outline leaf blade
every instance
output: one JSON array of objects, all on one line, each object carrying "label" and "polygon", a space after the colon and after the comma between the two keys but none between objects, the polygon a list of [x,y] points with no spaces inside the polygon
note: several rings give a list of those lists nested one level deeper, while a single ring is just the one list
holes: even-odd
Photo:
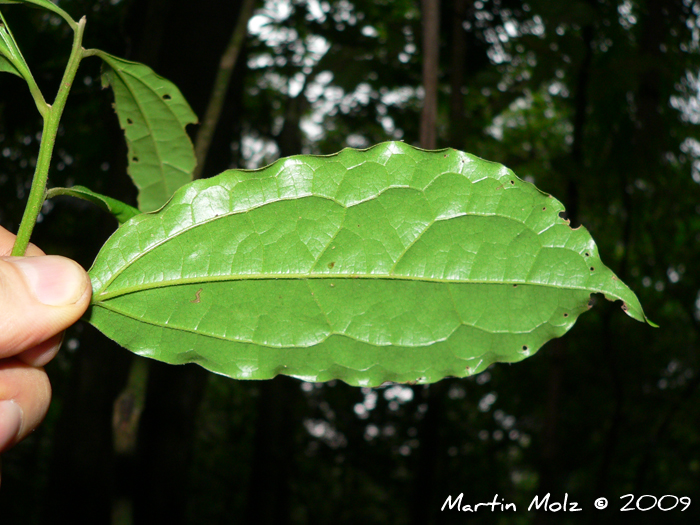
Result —
[{"label": "leaf blade", "polygon": [[3,56],[0,56],[0,72],[5,72],[13,74],[21,78],[23,78],[21,73],[17,69],[10,61]]},{"label": "leaf blade", "polygon": [[26,79],[29,71],[25,60],[4,18],[4,15],[0,11],[0,72],[7,72]]},{"label": "leaf blade", "polygon": [[495,361],[516,362],[534,353],[549,339],[563,335],[587,307],[590,294],[597,291],[625,302],[629,316],[645,320],[636,296],[601,263],[595,244],[583,227],[573,231],[559,215],[564,206],[502,167],[454,150],[427,152],[399,143],[386,143],[364,151],[346,150],[329,157],[292,157],[255,172],[233,171],[182,188],[160,213],[135,218],[121,233],[117,232],[91,269],[94,291],[91,322],[132,351],[169,362],[196,362],[209,369],[232,377],[262,379],[281,373],[316,381],[338,378],[355,385],[376,385],[385,381],[432,382],[448,375],[462,377],[482,370]]},{"label": "leaf blade", "polygon": [[138,189],[138,206],[141,211],[152,211],[161,207],[179,187],[191,181],[196,162],[192,143],[185,129],[188,124],[196,123],[198,119],[176,86],[158,75],[145,65],[118,58],[101,51],[95,51],[97,55],[105,62],[106,68],[103,74],[103,85],[112,87],[115,97],[115,109],[128,144],[128,172]]}]

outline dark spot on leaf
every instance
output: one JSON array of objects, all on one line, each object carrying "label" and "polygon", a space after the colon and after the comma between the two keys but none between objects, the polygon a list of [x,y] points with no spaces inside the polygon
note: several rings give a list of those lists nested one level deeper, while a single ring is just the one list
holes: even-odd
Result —
[{"label": "dark spot on leaf", "polygon": [[512,180],[510,181],[511,185],[514,185],[515,184],[514,180]]},{"label": "dark spot on leaf", "polygon": [[513,284],[513,286],[514,288],[518,286],[517,284]]},{"label": "dark spot on leaf", "polygon": [[127,124],[131,125],[132,123],[133,125],[133,120],[129,118],[127,118]]},{"label": "dark spot on leaf", "polygon": [[137,157],[132,157],[132,161],[134,162],[138,162],[139,160],[139,158]]},{"label": "dark spot on leaf", "polygon": [[562,314],[565,316],[563,317],[568,317],[569,314],[567,313]]},{"label": "dark spot on leaf", "polygon": [[544,207],[543,206],[542,211],[546,211],[546,207]]},{"label": "dark spot on leaf", "polygon": [[448,156],[448,154],[444,154],[444,158],[447,158]]},{"label": "dark spot on leaf", "polygon": [[163,100],[171,100],[171,96],[169,94],[165,94],[162,96]]},{"label": "dark spot on leaf", "polygon": [[528,351],[528,347],[527,345],[523,345],[522,347],[522,351]]},{"label": "dark spot on leaf", "polygon": [[189,302],[192,303],[200,303],[201,301],[201,297],[200,297],[202,290],[202,288],[199,288],[195,294],[195,299]]},{"label": "dark spot on leaf", "polygon": [[331,262],[328,264],[328,268],[331,269],[335,266],[335,262]]},{"label": "dark spot on leaf", "polygon": [[590,267],[590,270],[593,271],[594,271],[594,267]]},{"label": "dark spot on leaf", "polygon": [[591,256],[590,255],[589,252],[586,252],[585,255],[587,257]]}]

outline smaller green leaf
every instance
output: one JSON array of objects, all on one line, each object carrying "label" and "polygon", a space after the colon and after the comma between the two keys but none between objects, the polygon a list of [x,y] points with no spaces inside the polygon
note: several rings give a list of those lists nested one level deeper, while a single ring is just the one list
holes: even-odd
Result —
[{"label": "smaller green leaf", "polygon": [[112,86],[115,96],[115,108],[128,145],[128,172],[139,190],[138,201],[140,211],[153,211],[164,205],[178,188],[191,181],[196,162],[193,145],[185,129],[186,125],[198,122],[196,116],[179,90],[174,84],[158,75],[145,65],[118,58],[98,50],[95,54],[104,60],[103,86]]},{"label": "smaller green leaf", "polygon": [[16,75],[25,78],[28,73],[29,69],[9,28],[1,12],[0,13],[0,71],[4,72],[8,72]]},{"label": "smaller green leaf", "polygon": [[99,194],[83,186],[74,186],[70,188],[53,188],[48,191],[46,199],[61,195],[64,195],[79,198],[93,203],[114,216],[121,225],[136,215],[140,214],[139,210],[123,202],[113,198]]}]

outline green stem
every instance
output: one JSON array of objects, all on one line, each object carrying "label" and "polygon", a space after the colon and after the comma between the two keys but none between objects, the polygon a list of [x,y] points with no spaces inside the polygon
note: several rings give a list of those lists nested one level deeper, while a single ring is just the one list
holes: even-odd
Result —
[{"label": "green stem", "polygon": [[28,85],[31,94],[35,102],[37,108],[42,117],[46,120],[49,110],[49,106],[46,102],[38,86],[34,80],[30,73],[27,77],[24,77]]},{"label": "green stem", "polygon": [[24,255],[37,219],[45,199],[49,168],[61,117],[82,56],[82,41],[86,20],[84,16],[76,26],[71,54],[55,100],[53,105],[48,107],[44,119],[42,138],[35,171],[28,200],[12,252],[12,256],[20,256]]},{"label": "green stem", "polygon": [[47,104],[41,91],[28,68],[22,68],[27,70],[26,71],[22,71],[23,77],[27,84],[31,94],[35,102],[37,108],[43,119],[46,119],[49,109],[49,105]]}]

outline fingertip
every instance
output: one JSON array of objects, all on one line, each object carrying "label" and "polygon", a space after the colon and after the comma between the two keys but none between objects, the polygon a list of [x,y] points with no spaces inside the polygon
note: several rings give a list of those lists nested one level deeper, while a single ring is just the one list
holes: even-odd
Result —
[{"label": "fingertip", "polygon": [[62,344],[64,338],[65,332],[62,332],[39,344],[34,347],[24,351],[16,355],[16,358],[28,365],[34,367],[42,367],[49,363],[57,354]]},{"label": "fingertip", "polygon": [[[0,412],[0,427],[0,441],[5,435],[6,443],[0,442],[0,451],[12,446],[23,439],[39,425],[46,415],[51,398],[52,390],[48,377],[42,368],[29,366],[14,358],[4,359],[0,365],[0,405],[7,407],[5,416]],[[15,417],[16,412],[7,402],[15,404],[19,410],[20,418],[20,423],[16,432],[14,431]]]},{"label": "fingertip", "polygon": [[89,279],[84,269],[78,264],[70,259],[59,256],[43,256],[39,257],[13,257],[5,260],[17,268],[23,276],[26,283],[36,298],[43,304],[50,306],[69,306],[77,303],[88,293]]},{"label": "fingertip", "polygon": [[19,439],[20,432],[22,425],[23,415],[21,407],[12,400],[0,401],[0,453],[14,445]]},{"label": "fingertip", "polygon": [[[39,257],[0,257],[0,306],[6,315],[0,316],[0,358],[12,356],[34,348],[63,331],[78,320],[88,307],[92,292],[91,284],[86,271],[74,261],[60,256],[43,256]],[[34,358],[49,350],[49,346],[44,346],[27,356],[31,365],[44,365],[41,361],[33,362]],[[54,356],[49,352],[42,359],[49,359]]]}]

